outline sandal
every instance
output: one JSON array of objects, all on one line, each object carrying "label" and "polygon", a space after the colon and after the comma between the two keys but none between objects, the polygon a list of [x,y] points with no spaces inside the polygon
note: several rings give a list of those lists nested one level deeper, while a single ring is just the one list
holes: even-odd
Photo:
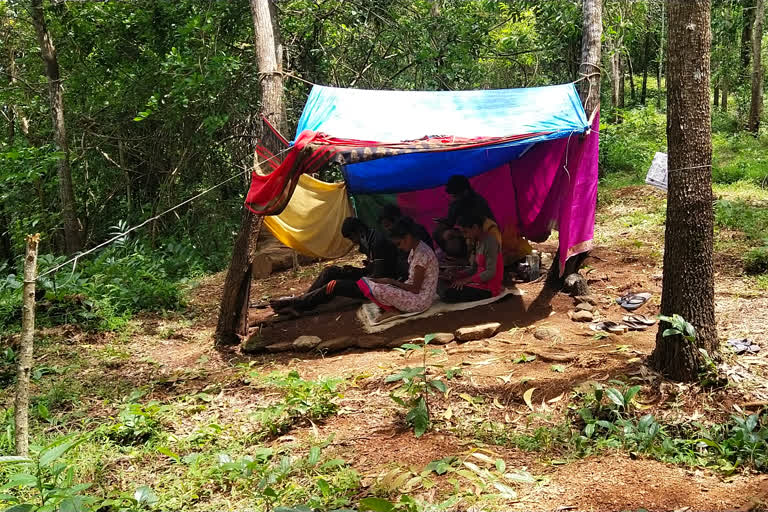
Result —
[{"label": "sandal", "polygon": [[629,293],[621,297],[616,299],[617,304],[626,310],[632,311],[640,307],[648,301],[652,295],[645,292],[636,294]]},{"label": "sandal", "polygon": [[601,331],[613,333],[623,333],[628,330],[628,326],[614,322],[610,321],[603,321],[590,324],[590,328],[594,331]]},{"label": "sandal", "polygon": [[655,325],[657,319],[647,317],[644,315],[634,314],[632,315],[627,315],[623,317],[623,321],[628,324],[630,323],[640,325],[645,327],[649,327]]}]

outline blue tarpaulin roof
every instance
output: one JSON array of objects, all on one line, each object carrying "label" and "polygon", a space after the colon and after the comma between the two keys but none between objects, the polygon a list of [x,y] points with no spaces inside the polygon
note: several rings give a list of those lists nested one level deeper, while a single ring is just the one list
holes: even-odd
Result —
[{"label": "blue tarpaulin roof", "polygon": [[380,142],[397,142],[428,137],[451,136],[465,138],[487,138],[539,134],[533,138],[504,142],[488,146],[457,150],[405,154],[346,165],[344,171],[349,191],[354,194],[401,192],[441,186],[452,174],[463,174],[470,177],[487,171],[516,158],[534,143],[584,132],[589,125],[574,84],[521,89],[456,91],[388,91],[334,88],[314,85],[297,126],[297,136],[305,130],[320,132],[338,138]]}]

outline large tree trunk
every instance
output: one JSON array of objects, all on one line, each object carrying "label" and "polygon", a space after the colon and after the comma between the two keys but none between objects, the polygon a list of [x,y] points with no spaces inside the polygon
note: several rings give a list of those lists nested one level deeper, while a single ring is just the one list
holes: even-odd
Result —
[{"label": "large tree trunk", "polygon": [[[256,242],[262,219],[243,207],[243,215],[224,286],[215,338],[215,345],[234,345],[240,343],[240,336],[247,335],[252,265],[256,251]],[[261,114],[280,131],[284,132],[284,117],[282,66],[282,49],[274,6],[270,0],[250,0],[251,9],[255,33],[255,46],[257,62],[261,79]],[[261,142],[265,143],[274,154],[278,154],[279,148],[267,134],[271,131],[262,126],[261,131]]]},{"label": "large tree trunk", "polygon": [[82,249],[81,230],[80,222],[77,218],[75,196],[71,174],[68,143],[64,116],[63,91],[56,51],[48,30],[43,9],[42,0],[32,0],[31,6],[32,20],[40,47],[42,58],[45,64],[45,71],[48,81],[55,144],[60,154],[58,162],[59,195],[63,219],[66,251],[71,254]]},{"label": "large tree trunk", "polygon": [[583,0],[583,28],[581,62],[579,69],[580,75],[585,78],[579,84],[581,100],[584,106],[585,111],[591,120],[600,105],[600,95],[601,75],[600,71],[602,26],[602,0]]},{"label": "large tree trunk", "polygon": [[751,94],[750,113],[748,123],[748,130],[756,135],[758,134],[762,109],[763,81],[763,74],[761,58],[761,54],[763,30],[763,23],[765,12],[765,7],[764,0],[757,0],[756,4],[754,24],[752,34],[752,75]]},{"label": "large tree trunk", "polygon": [[669,154],[668,194],[661,313],[668,316],[679,314],[696,328],[696,338],[694,344],[678,336],[662,336],[670,326],[667,322],[660,322],[651,363],[663,374],[675,380],[696,380],[700,364],[699,347],[714,356],[717,346],[714,310],[713,235],[714,218],[712,204],[711,170],[710,67],[710,0],[668,0],[669,28],[668,79],[668,111],[667,134]]},{"label": "large tree trunk", "polygon": [[665,23],[666,19],[665,8],[665,0],[661,0],[661,28],[659,42],[658,63],[657,70],[657,87],[656,106],[659,111],[662,109],[662,92],[663,94],[662,78],[664,50],[665,45],[664,41],[665,35]]}]

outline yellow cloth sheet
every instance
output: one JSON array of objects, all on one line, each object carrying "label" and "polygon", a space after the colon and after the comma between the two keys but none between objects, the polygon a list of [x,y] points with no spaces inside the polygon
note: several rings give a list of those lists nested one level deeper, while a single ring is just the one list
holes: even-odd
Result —
[{"label": "yellow cloth sheet", "polygon": [[341,228],[344,219],[352,215],[352,210],[346,192],[345,183],[326,183],[303,173],[300,178],[295,190],[287,206],[280,215],[265,217],[264,223],[277,239],[287,246],[309,257],[336,258],[343,256],[352,248],[352,242],[342,237]]}]

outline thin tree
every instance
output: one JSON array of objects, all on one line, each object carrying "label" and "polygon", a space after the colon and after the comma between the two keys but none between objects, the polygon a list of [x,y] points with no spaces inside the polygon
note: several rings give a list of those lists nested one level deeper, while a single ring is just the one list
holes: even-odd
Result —
[{"label": "thin tree", "polygon": [[663,89],[662,84],[662,74],[664,62],[664,50],[665,44],[664,40],[665,32],[665,23],[666,19],[665,10],[665,5],[664,0],[661,0],[661,27],[659,41],[659,46],[657,68],[657,83],[656,106],[659,111],[662,109],[662,93]]},{"label": "thin tree", "polygon": [[752,32],[752,76],[751,93],[750,112],[747,129],[754,134],[758,134],[762,109],[763,81],[763,74],[761,58],[763,31],[763,25],[765,13],[765,5],[764,0],[757,0],[755,10],[754,24]]},{"label": "thin tree", "polygon": [[45,73],[48,81],[52,120],[55,143],[60,154],[58,161],[59,195],[63,220],[66,252],[70,254],[82,249],[81,226],[77,217],[75,196],[71,173],[69,147],[67,137],[64,112],[63,90],[56,50],[47,26],[42,0],[31,0],[31,18],[41,50],[41,54],[45,67]]},{"label": "thin tree", "polygon": [[[225,281],[215,337],[216,346],[239,344],[241,336],[247,335],[248,313],[252,277],[251,267],[256,251],[256,244],[261,224],[261,218],[252,213],[249,209],[243,208],[240,228],[234,245],[232,257]],[[283,79],[282,74],[282,49],[274,6],[271,0],[250,0],[255,36],[255,48],[261,88],[261,105],[260,114],[279,130],[284,131]],[[277,148],[268,142],[265,135],[270,131],[261,126],[262,140],[277,154]]]},{"label": "thin tree", "polygon": [[671,324],[661,321],[652,358],[652,364],[665,375],[676,380],[694,380],[697,376],[701,360],[700,347],[714,356],[717,345],[714,307],[713,242],[714,218],[712,204],[711,170],[710,65],[710,0],[668,0],[669,46],[667,67],[668,93],[668,111],[667,132],[669,156],[667,211],[661,313],[667,316],[679,314],[696,328],[696,338],[692,343],[679,335],[664,335]]}]

